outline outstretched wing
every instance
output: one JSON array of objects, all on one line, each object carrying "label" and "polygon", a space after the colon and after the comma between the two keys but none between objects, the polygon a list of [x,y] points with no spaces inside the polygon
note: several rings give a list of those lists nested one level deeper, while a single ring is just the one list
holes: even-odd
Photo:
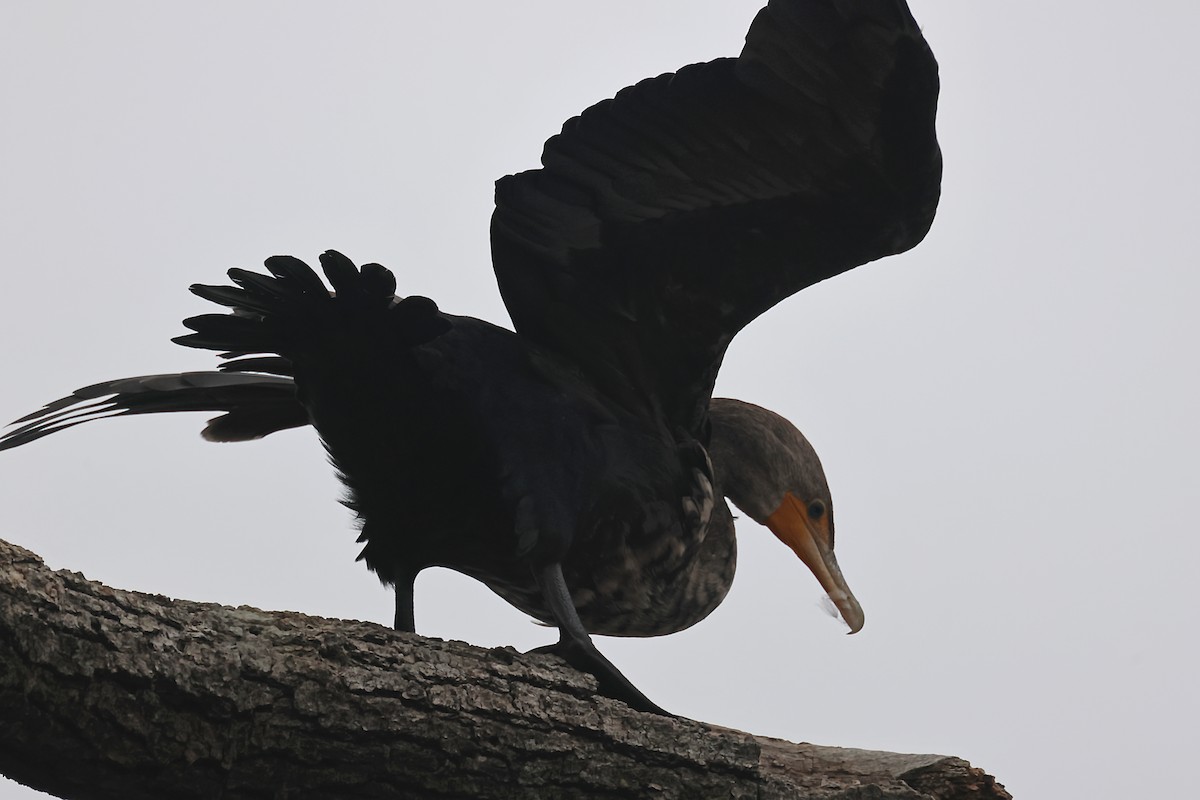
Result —
[{"label": "outstretched wing", "polygon": [[736,332],[773,305],[806,286],[919,243],[932,223],[940,191],[941,160],[934,129],[938,84],[936,63],[905,3],[900,0],[773,0],[755,19],[740,57],[700,64],[638,83],[571,120],[544,146],[543,168],[503,178],[497,184],[492,230],[493,261],[502,294],[519,334],[570,359],[617,402],[694,431],[701,426],[724,351]]},{"label": "outstretched wing", "polygon": [[[92,420],[139,414],[192,411],[220,411],[222,415],[210,420],[202,434],[207,440],[227,442],[256,439],[278,431],[310,424],[308,414],[297,398],[295,384],[291,378],[272,375],[258,375],[232,371],[147,375],[108,381],[84,387],[12,423],[18,427],[0,435],[0,451],[23,445],[48,435]],[[242,369],[250,365],[250,359],[232,363]],[[278,363],[260,362],[260,366],[278,368]]]}]

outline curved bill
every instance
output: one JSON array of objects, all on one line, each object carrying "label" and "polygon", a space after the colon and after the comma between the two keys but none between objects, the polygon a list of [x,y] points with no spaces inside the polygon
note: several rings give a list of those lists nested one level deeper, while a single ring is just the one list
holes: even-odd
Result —
[{"label": "curved bill", "polygon": [[784,543],[790,547],[812,572],[850,629],[849,633],[855,633],[863,627],[865,617],[862,608],[850,590],[837,563],[833,548],[829,513],[825,514],[815,521],[809,517],[806,505],[788,491],[780,505],[765,522],[766,526]]}]

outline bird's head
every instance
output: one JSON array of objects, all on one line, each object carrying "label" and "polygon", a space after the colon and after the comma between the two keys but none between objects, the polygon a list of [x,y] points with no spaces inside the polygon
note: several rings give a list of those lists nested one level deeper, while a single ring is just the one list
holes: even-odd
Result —
[{"label": "bird's head", "polygon": [[744,513],[769,529],[809,567],[854,634],[864,623],[863,610],[848,587],[835,558],[833,509],[828,485],[818,456],[805,437],[787,420],[763,408],[737,400],[714,398],[709,406],[712,434],[709,449],[719,489]]}]

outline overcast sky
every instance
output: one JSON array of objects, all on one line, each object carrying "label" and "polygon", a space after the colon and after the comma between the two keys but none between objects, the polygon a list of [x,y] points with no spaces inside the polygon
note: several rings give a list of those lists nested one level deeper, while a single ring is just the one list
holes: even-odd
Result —
[{"label": "overcast sky", "polygon": [[[1200,5],[1178,2],[913,0],[913,9],[941,63],[945,189],[938,219],[922,247],[806,290],[763,317],[733,343],[717,391],[768,406],[795,421],[821,453],[834,492],[840,564],[868,614],[865,630],[851,638],[822,610],[817,582],[764,528],[741,526],[738,580],[725,603],[706,622],[673,637],[597,643],[651,699],[679,714],[752,732],[831,745],[959,755],[994,774],[1020,799],[1154,797],[1177,793],[1177,771],[1193,760],[1200,707],[1196,570],[1200,385],[1194,229],[1200,209],[1195,41]],[[542,142],[570,116],[640,78],[737,51],[760,0],[512,1],[500,3],[5,2],[0,7],[0,235],[5,263],[0,301],[1,418],[15,418],[81,385],[128,375],[210,368],[212,358],[171,344],[181,318],[208,310],[185,287],[280,252],[313,259],[327,247],[395,269],[402,293],[431,295],[446,310],[508,323],[491,274],[486,233],[495,177],[535,166]],[[109,585],[187,598],[389,623],[392,599],[362,567],[340,492],[312,431],[292,431],[249,445],[209,445],[198,438],[202,415],[99,422],[0,456],[0,536]],[[417,583],[417,628],[428,635],[529,648],[554,638],[469,579],[436,571]],[[37,795],[12,783],[0,783],[2,799]]]}]

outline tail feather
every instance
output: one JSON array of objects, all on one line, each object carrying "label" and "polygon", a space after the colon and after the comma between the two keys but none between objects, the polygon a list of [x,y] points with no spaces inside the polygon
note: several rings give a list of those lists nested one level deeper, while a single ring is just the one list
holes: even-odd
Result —
[{"label": "tail feather", "polygon": [[[290,280],[297,284],[303,292],[317,296],[327,293],[327,289],[312,269],[301,260],[292,256],[282,255],[267,258],[263,263],[275,277],[284,280]],[[394,286],[389,294],[394,294]]]},{"label": "tail feather", "polygon": [[283,377],[220,372],[192,372],[141,376],[104,382],[82,388],[12,423],[18,427],[0,436],[0,450],[10,449],[88,421],[118,416],[187,411],[221,411],[224,415],[211,419],[202,434],[209,441],[241,441],[259,438],[277,431],[309,424],[308,414],[297,399],[293,380]]},{"label": "tail feather", "polygon": [[422,345],[451,327],[432,301],[422,297],[397,298],[395,276],[379,264],[367,264],[360,268],[337,251],[328,251],[319,257],[323,272],[334,291],[330,291],[318,275],[305,263],[291,256],[274,256],[264,261],[270,276],[234,267],[227,273],[234,286],[193,285],[190,291],[205,299],[232,309],[231,313],[199,315],[183,322],[193,333],[173,339],[176,343],[191,347],[222,351],[222,357],[231,358],[255,354],[270,354],[291,362],[321,348],[326,337],[350,324],[374,328],[401,346]]},{"label": "tail feather", "polygon": [[261,373],[289,377],[294,377],[294,366],[290,360],[279,356],[264,356],[260,357],[244,357],[221,364],[218,368],[223,372],[238,372]]},{"label": "tail feather", "polygon": [[[0,436],[0,450],[13,448],[91,420],[117,416],[188,411],[219,411],[223,414],[210,420],[201,435],[212,441],[241,441],[260,438],[276,431],[312,424],[310,413],[300,401],[295,381],[297,359],[319,357],[334,363],[343,362],[357,342],[380,340],[403,348],[423,344],[447,331],[451,324],[432,301],[422,297],[397,298],[395,275],[377,263],[356,267],[347,257],[330,250],[319,258],[326,277],[337,292],[332,292],[308,265],[292,256],[273,256],[264,262],[270,276],[235,268],[227,271],[233,286],[193,285],[190,290],[198,296],[230,309],[230,313],[198,315],[183,322],[193,332],[173,340],[182,345],[217,351],[226,362],[218,371],[151,375],[113,380],[84,387],[12,423],[18,427]],[[350,334],[371,333],[366,340]]]},{"label": "tail feather", "polygon": [[237,342],[239,352],[270,352],[277,343],[277,336],[259,320],[235,314],[204,314],[183,320],[184,326],[198,333],[175,338],[175,342],[192,347],[211,349],[226,349],[228,342]]},{"label": "tail feather", "polygon": [[335,292],[341,293],[343,297],[352,296],[364,288],[360,282],[360,272],[351,260],[336,251],[330,250],[318,257],[323,270]]},{"label": "tail feather", "polygon": [[[265,301],[277,301],[293,299],[297,296],[302,296],[310,293],[305,291],[302,284],[294,286],[286,280],[264,275],[235,267],[228,270],[227,275],[234,283],[251,296],[261,297]],[[311,294],[316,299],[320,294]]]},{"label": "tail feather", "polygon": [[247,311],[261,313],[269,309],[269,305],[264,306],[255,302],[254,295],[239,287],[196,284],[189,288],[193,293],[208,301],[231,308],[239,308]]}]

